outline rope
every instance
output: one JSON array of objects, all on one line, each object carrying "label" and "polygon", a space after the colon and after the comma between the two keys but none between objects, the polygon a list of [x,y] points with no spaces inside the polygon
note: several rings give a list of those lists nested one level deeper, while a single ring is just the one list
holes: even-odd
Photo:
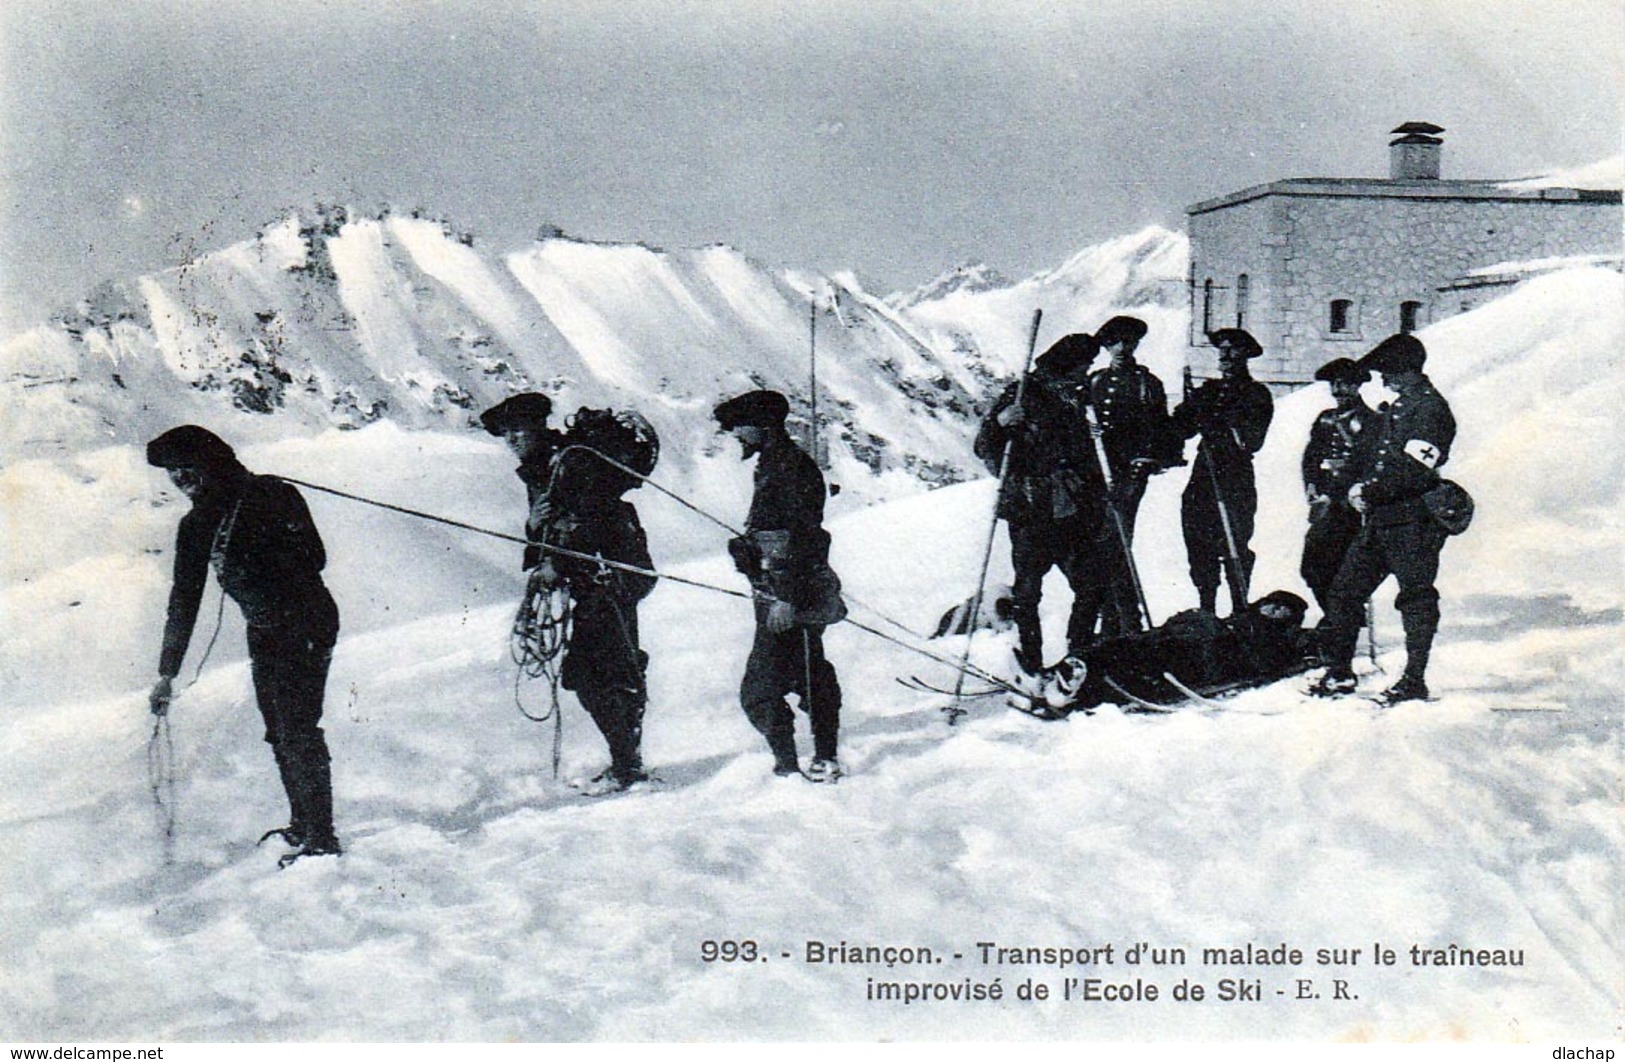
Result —
[{"label": "rope", "polygon": [[[556,593],[533,580],[527,587],[510,635],[510,653],[516,665],[514,692],[515,704],[521,715],[532,722],[543,723],[550,719],[554,722],[551,764],[554,779],[558,778],[563,737],[559,695],[560,671],[556,663],[568,641],[570,622],[569,600],[566,594]],[[520,684],[524,678],[547,678],[550,708],[539,716],[526,709],[520,694]]]},{"label": "rope", "polygon": [[213,631],[203,653],[198,662],[192,679],[183,690],[189,689],[199,681],[204,667],[216,643],[222,627],[225,598],[225,593],[222,587],[219,599],[216,618]]},{"label": "rope", "polygon": [[571,452],[580,451],[593,455],[613,467],[635,478],[727,531],[732,535],[737,536],[743,533],[729,523],[689,501],[670,489],[663,486],[646,475],[593,447],[578,443],[569,445],[559,450],[555,458],[555,479],[563,457]]},{"label": "rope", "polygon": [[[599,564],[611,569],[694,587],[731,597],[755,601],[766,596],[756,591],[747,592],[586,554],[555,545],[485,528],[464,522],[376,500],[351,493],[285,476],[275,476],[285,482],[420,519],[523,545],[534,545],[546,552]],[[959,662],[906,642],[848,616],[841,621],[880,639],[967,675],[987,681],[1009,692],[1021,693],[1017,686],[967,661]]]},{"label": "rope", "polygon": [[358,495],[284,476],[275,476],[282,481],[395,512],[517,544],[535,546],[546,552],[603,565],[611,569],[665,580],[748,600],[755,599],[753,594],[704,582],[583,553],[552,544],[493,530],[456,520],[375,500]]},{"label": "rope", "polygon": [[[171,691],[170,703],[162,713],[155,716],[153,730],[147,743],[146,758],[149,791],[153,801],[155,818],[162,837],[163,859],[166,866],[174,863],[174,841],[176,829],[176,809],[175,752],[168,712],[174,698],[188,690],[198,682],[216,643],[223,625],[225,594],[222,586],[219,597],[213,631],[195,669],[193,677],[181,691]],[[211,545],[211,559],[225,556],[242,502],[240,495],[230,513],[217,530]]]},{"label": "rope", "polygon": [[168,713],[155,716],[153,730],[147,745],[147,768],[149,791],[153,801],[156,821],[163,839],[162,846],[164,865],[172,865],[174,861],[174,844],[176,820],[175,806],[174,747]]},{"label": "rope", "polygon": [[[573,451],[580,451],[595,456],[604,462],[660,492],[736,537],[744,533],[723,519],[695,504],[649,477],[595,448],[582,444],[571,444],[558,452],[554,469],[555,478],[563,463],[561,459],[564,455]],[[917,639],[924,640],[926,636],[893,618],[877,607],[863,601],[848,593],[843,593],[843,598],[850,605],[856,605],[875,615],[879,619]]]}]

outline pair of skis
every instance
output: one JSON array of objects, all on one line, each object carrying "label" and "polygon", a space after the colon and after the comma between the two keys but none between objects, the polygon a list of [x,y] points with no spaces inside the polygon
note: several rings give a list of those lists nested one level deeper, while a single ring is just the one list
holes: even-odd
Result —
[{"label": "pair of skis", "polygon": [[[1069,710],[1048,705],[1042,698],[1014,683],[988,682],[981,689],[965,689],[962,683],[950,688],[932,683],[915,674],[895,679],[903,687],[918,692],[956,697],[961,700],[1006,695],[1030,706],[1012,702],[1013,707],[1035,717],[1054,720],[1064,717]],[[1216,709],[1223,709],[1229,706],[1219,697],[1251,686],[1245,683],[1230,684],[1203,691],[1194,688],[1170,673],[1163,672],[1161,678],[1182,697],[1182,702],[1158,703],[1133,693],[1109,676],[1102,676],[1103,683],[1120,698],[1123,705],[1149,712],[1169,714],[1179,711],[1185,703]]]}]

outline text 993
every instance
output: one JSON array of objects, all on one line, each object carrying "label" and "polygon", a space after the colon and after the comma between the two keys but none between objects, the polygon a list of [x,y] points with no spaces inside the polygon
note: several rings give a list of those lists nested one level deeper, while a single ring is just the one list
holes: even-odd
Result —
[{"label": "text 993", "polygon": [[751,940],[735,941],[727,940],[723,941],[705,940],[700,944],[700,956],[703,962],[754,962],[759,960],[759,949],[757,943]]}]

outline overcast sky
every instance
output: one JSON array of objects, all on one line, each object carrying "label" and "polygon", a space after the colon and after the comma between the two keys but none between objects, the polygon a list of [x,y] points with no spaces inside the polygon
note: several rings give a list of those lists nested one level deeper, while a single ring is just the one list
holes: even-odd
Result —
[{"label": "overcast sky", "polygon": [[1621,151],[1625,0],[983,0],[708,0],[440,0],[0,0],[0,335],[32,322],[98,283],[177,264],[189,250],[226,246],[302,202],[421,206],[475,232],[485,248],[519,248],[546,222],[583,237],[681,246],[726,241],[769,263],[856,271],[881,291],[917,285],[960,261],[981,260],[1014,277],[1057,264],[1082,246],[1154,223],[1179,228],[1186,204],[1283,176],[1386,176],[1386,132],[1407,119],[1446,126],[1445,177],[1513,177],[1589,163]]}]

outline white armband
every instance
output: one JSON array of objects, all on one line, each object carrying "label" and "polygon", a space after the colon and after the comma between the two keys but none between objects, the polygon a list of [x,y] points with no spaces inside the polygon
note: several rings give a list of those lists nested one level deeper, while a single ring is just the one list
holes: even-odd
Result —
[{"label": "white armband", "polygon": [[1424,439],[1411,439],[1404,445],[1404,452],[1415,460],[1429,469],[1435,469],[1441,460],[1442,454],[1438,447]]}]

